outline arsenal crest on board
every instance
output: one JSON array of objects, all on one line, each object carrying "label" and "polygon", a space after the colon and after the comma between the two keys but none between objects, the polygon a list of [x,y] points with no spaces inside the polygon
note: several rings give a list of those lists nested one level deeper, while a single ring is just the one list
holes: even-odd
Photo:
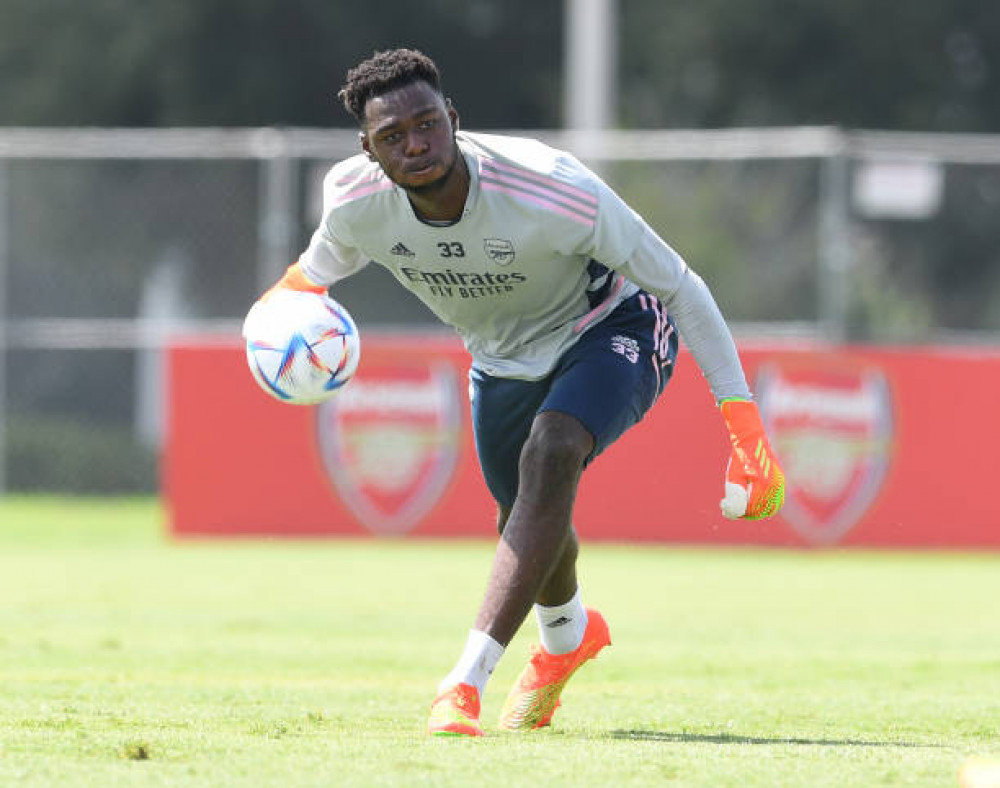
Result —
[{"label": "arsenal crest on board", "polygon": [[413,529],[436,505],[454,474],[459,454],[461,415],[457,369],[446,362],[426,362],[401,366],[379,366],[369,363],[340,395],[322,404],[317,410],[317,434],[324,467],[341,500],[366,528],[378,534],[403,534]]},{"label": "arsenal crest on board", "polygon": [[781,515],[811,544],[833,544],[854,528],[876,499],[891,463],[894,423],[889,381],[879,367],[854,362],[845,357],[821,355],[785,363],[772,361],[761,366],[754,384],[762,416],[787,475],[786,501]]}]

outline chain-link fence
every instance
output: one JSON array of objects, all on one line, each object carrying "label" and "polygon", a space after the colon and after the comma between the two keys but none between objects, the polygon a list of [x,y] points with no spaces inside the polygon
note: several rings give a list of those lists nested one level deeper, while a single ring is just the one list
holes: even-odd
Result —
[{"label": "chain-link fence", "polygon": [[[0,489],[103,493],[151,492],[157,487],[156,461],[162,435],[162,342],[172,331],[193,329],[235,336],[248,305],[304,247],[319,217],[321,176],[332,162],[357,151],[356,133],[349,130],[7,130],[0,130]],[[809,128],[688,132],[531,133],[575,152],[604,176],[708,281],[737,334],[774,333],[876,342],[1000,341],[1000,137],[859,133]],[[430,313],[375,264],[338,287],[336,294],[367,329],[433,323]]]}]

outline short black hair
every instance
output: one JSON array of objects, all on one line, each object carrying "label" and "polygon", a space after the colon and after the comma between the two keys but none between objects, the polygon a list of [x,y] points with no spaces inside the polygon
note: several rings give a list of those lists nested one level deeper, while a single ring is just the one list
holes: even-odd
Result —
[{"label": "short black hair", "polygon": [[426,55],[416,50],[403,48],[374,52],[372,57],[362,62],[347,72],[345,84],[337,94],[344,107],[360,125],[364,125],[366,105],[370,99],[380,96],[392,90],[420,81],[426,82],[440,93],[440,73],[434,61]]}]

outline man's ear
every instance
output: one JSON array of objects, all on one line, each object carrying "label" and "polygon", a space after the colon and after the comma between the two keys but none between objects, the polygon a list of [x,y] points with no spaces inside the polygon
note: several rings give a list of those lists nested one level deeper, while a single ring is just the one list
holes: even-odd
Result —
[{"label": "man's ear", "polygon": [[458,131],[460,127],[460,119],[457,111],[453,105],[450,98],[445,98],[446,107],[446,111],[452,126],[454,132]]},{"label": "man's ear", "polygon": [[371,150],[369,141],[367,135],[363,130],[358,135],[360,146],[370,160],[375,161],[375,156]]}]

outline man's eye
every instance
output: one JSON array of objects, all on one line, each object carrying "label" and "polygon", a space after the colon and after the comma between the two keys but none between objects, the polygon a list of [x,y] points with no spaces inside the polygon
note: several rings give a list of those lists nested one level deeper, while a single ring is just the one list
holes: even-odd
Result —
[{"label": "man's eye", "polygon": [[398,132],[392,132],[394,133],[387,134],[382,137],[382,141],[389,144],[393,144],[399,142],[402,138],[402,134]]},{"label": "man's eye", "polygon": [[437,124],[437,119],[428,119],[423,121],[419,124],[421,129],[429,129]]}]

